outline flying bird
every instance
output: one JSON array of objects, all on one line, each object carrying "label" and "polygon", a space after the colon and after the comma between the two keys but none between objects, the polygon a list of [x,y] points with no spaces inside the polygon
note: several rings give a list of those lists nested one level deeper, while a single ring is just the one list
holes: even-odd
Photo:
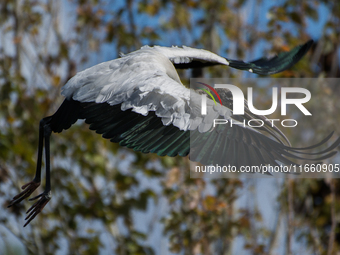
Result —
[{"label": "flying bird", "polygon": [[[175,47],[145,46],[138,50],[122,56],[117,59],[99,64],[80,72],[70,79],[62,89],[62,95],[66,98],[57,111],[51,116],[43,118],[40,122],[37,167],[34,179],[22,187],[23,191],[14,197],[8,207],[19,203],[30,196],[40,184],[43,147],[45,151],[46,180],[44,192],[29,200],[37,200],[27,212],[25,227],[42,211],[51,198],[50,165],[50,136],[52,132],[59,133],[69,128],[79,119],[84,119],[90,128],[113,142],[144,153],[156,153],[160,156],[189,156],[190,160],[206,164],[217,163],[221,165],[262,165],[297,164],[291,159],[320,160],[333,156],[335,147],[340,143],[339,138],[328,148],[320,152],[308,153],[306,149],[314,149],[327,142],[332,134],[319,143],[306,148],[295,148],[290,145],[289,141],[277,127],[266,124],[258,129],[236,125],[232,127],[221,125],[213,127],[212,118],[238,121],[256,119],[265,119],[265,117],[252,114],[245,106],[245,116],[235,116],[232,112],[232,95],[227,92],[222,97],[223,105],[217,107],[212,100],[207,99],[207,115],[201,116],[200,93],[185,87],[182,83],[176,69],[199,68],[216,65],[222,65],[262,75],[274,74],[288,69],[302,58],[314,42],[310,41],[287,52],[283,52],[272,58],[263,58],[249,62],[227,59],[206,50],[187,47]],[[199,145],[206,144],[204,148]]]}]

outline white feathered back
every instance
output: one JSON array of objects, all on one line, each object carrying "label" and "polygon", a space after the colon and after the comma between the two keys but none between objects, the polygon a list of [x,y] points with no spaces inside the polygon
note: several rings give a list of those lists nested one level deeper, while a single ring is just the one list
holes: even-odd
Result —
[{"label": "white feathered back", "polygon": [[159,47],[144,47],[140,50],[125,55],[121,58],[99,64],[80,72],[70,80],[62,89],[62,94],[67,98],[82,102],[108,103],[112,105],[122,104],[121,109],[124,111],[131,108],[135,112],[143,115],[147,115],[149,111],[155,111],[157,116],[161,118],[164,125],[168,125],[172,124],[182,130],[193,130],[198,128],[202,132],[207,132],[212,126],[212,119],[221,115],[231,117],[231,111],[225,107],[214,108],[214,101],[208,100],[208,114],[202,118],[200,111],[200,95],[184,87],[170,59],[177,62],[185,60],[185,50],[188,49],[188,56],[190,57],[194,55],[196,51],[201,53],[201,56],[211,57],[224,59],[210,52],[189,48],[167,48]]}]

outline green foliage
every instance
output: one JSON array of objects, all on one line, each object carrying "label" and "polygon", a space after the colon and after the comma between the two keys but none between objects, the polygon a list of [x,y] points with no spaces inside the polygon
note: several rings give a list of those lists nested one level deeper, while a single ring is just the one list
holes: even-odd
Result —
[{"label": "green foliage", "polygon": [[[120,51],[129,52],[146,43],[166,45],[177,44],[202,47],[235,58],[255,57],[255,48],[263,42],[268,43],[266,49],[277,52],[286,50],[304,42],[311,36],[306,33],[307,20],[319,21],[318,7],[322,4],[329,10],[330,16],[325,24],[325,29],[319,41],[324,43],[295,67],[275,76],[280,77],[334,77],[340,74],[337,68],[328,68],[327,58],[338,60],[337,54],[340,5],[337,1],[280,1],[280,5],[273,5],[266,14],[262,0],[210,1],[128,0],[113,4],[109,1],[93,0],[51,1],[33,0],[5,0],[0,3],[0,199],[1,206],[0,224],[20,240],[28,254],[53,254],[59,249],[67,254],[97,254],[104,249],[120,254],[157,254],[157,246],[150,237],[152,231],[158,231],[157,235],[167,240],[169,248],[173,253],[192,254],[232,254],[234,240],[242,236],[243,246],[251,254],[270,254],[274,247],[271,237],[277,234],[279,227],[272,229],[267,228],[258,206],[241,207],[235,205],[237,198],[247,191],[243,181],[234,179],[192,179],[189,175],[187,158],[170,158],[133,152],[103,139],[80,121],[62,134],[52,134],[51,154],[52,158],[52,200],[40,215],[26,229],[22,228],[25,212],[32,203],[24,200],[20,205],[7,209],[8,201],[19,191],[19,187],[32,179],[35,171],[38,139],[38,126],[41,118],[53,114],[63,99],[60,95],[60,89],[75,72],[102,61],[117,57]],[[293,184],[294,196],[293,202],[296,228],[302,229],[294,235],[307,242],[304,249],[326,254],[331,220],[330,214],[332,205],[327,182],[318,180],[299,180]],[[316,122],[321,119],[321,113],[335,117],[328,124],[337,129],[339,105],[330,99],[339,96],[340,90],[335,85],[325,85],[319,88],[311,88],[313,96],[319,94],[317,102],[309,107],[315,109]],[[137,212],[156,214],[153,224],[162,224],[162,230],[155,230],[152,226],[147,230],[139,230],[137,220],[141,220],[143,216],[135,217]],[[210,69],[205,75],[209,77],[242,76],[241,72],[223,68]],[[288,191],[284,186],[279,201],[279,210],[288,214],[287,196]],[[315,136],[322,137],[329,131],[317,126]],[[302,131],[288,134],[293,142],[301,137]],[[316,127],[315,120],[302,123],[303,128]],[[241,14],[245,7],[254,9],[247,18]],[[163,198],[169,209],[164,213],[159,209]],[[259,23],[262,15],[268,16],[265,28]],[[321,67],[317,69],[309,64],[311,59],[319,62]],[[339,240],[335,240],[333,252],[339,248]],[[188,73],[183,73],[182,81],[188,80]],[[0,239],[5,240],[0,228]],[[307,204],[311,199],[315,203]]]}]

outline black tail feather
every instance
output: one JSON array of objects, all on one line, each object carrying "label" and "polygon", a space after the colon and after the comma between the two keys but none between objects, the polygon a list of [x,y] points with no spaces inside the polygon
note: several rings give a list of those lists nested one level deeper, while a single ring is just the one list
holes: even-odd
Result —
[{"label": "black tail feather", "polygon": [[51,128],[52,131],[58,133],[62,132],[62,130],[65,130],[71,127],[71,125],[75,123],[78,119],[83,119],[82,114],[82,109],[83,109],[80,103],[79,102],[72,99],[65,99],[61,106],[59,108],[52,116],[50,124]]}]

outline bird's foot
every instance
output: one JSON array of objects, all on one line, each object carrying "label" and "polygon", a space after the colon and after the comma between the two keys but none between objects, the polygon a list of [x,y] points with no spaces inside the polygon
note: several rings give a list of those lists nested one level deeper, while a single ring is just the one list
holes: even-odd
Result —
[{"label": "bird's foot", "polygon": [[46,204],[50,201],[51,197],[51,192],[49,191],[44,191],[44,192],[37,196],[33,198],[29,199],[29,201],[32,201],[37,199],[40,198],[37,202],[30,207],[26,213],[26,214],[30,214],[24,219],[27,220],[27,221],[24,226],[25,227],[42,211]]},{"label": "bird's foot", "polygon": [[40,186],[40,182],[35,182],[34,180],[22,186],[23,191],[14,197],[13,198],[8,206],[7,206],[8,208],[14,205],[19,203],[26,198],[27,198]]}]

